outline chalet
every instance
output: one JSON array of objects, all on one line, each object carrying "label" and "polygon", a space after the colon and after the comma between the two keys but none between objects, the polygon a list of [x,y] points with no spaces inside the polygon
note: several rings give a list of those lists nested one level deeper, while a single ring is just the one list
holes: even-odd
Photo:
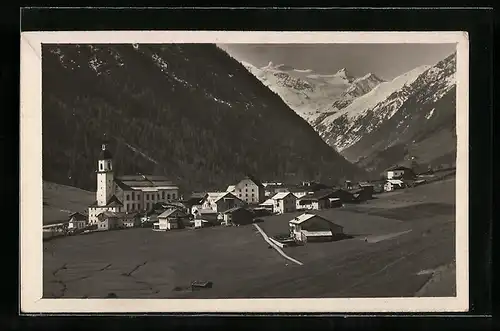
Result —
[{"label": "chalet", "polygon": [[415,174],[412,169],[411,169],[407,167],[396,165],[386,170],[386,179],[411,179],[415,177]]},{"label": "chalet", "polygon": [[396,179],[388,179],[384,185],[384,191],[388,192],[391,191],[404,188],[404,183],[402,180]]},{"label": "chalet", "polygon": [[192,214],[194,217],[192,223],[196,223],[196,220],[201,220],[205,225],[210,226],[216,225],[220,224],[219,217],[219,213],[215,211],[212,209],[204,209],[200,206],[193,206],[192,210]]},{"label": "chalet", "polygon": [[274,210],[274,200],[270,198],[271,199],[268,199],[259,205],[259,207],[272,213]]},{"label": "chalet", "polygon": [[246,208],[240,207],[235,207],[224,212],[223,214],[224,218],[223,221],[226,225],[230,224],[241,225],[251,224],[253,222],[253,218],[254,216],[252,212]]},{"label": "chalet", "polygon": [[278,193],[271,198],[273,202],[273,212],[276,213],[281,214],[289,212],[293,212],[296,211],[296,203],[297,199],[295,195],[289,192],[280,192],[282,193]]},{"label": "chalet", "polygon": [[[347,202],[351,202],[353,199],[352,194],[344,190],[340,189],[335,190],[331,189],[324,189],[307,195],[298,199],[297,202],[297,210],[319,210],[329,208],[331,208],[330,201],[331,198],[339,198],[341,203]],[[335,202],[336,206],[339,202]],[[336,201],[338,200],[331,200]]]},{"label": "chalet", "polygon": [[126,214],[122,216],[122,218],[121,222],[123,227],[126,228],[131,228],[140,226],[141,222],[141,220],[138,213],[126,213]]},{"label": "chalet", "polygon": [[259,204],[265,200],[265,190],[263,184],[256,178],[250,175],[248,175],[243,179],[235,185],[235,190],[232,192],[235,196],[249,204]]},{"label": "chalet", "polygon": [[117,229],[122,227],[121,217],[121,213],[117,212],[114,212],[106,211],[101,213],[96,217],[98,218],[97,229],[99,231],[105,231],[110,230]]},{"label": "chalet", "polygon": [[338,225],[327,219],[318,215],[308,213],[304,213],[291,220],[289,223],[290,229],[290,236],[296,241],[304,243],[316,241],[330,241],[341,237],[344,235],[342,226]]},{"label": "chalet", "polygon": [[353,197],[353,202],[360,202],[372,199],[373,197],[374,190],[374,186],[365,186],[358,189],[356,189],[349,191],[352,195]]},{"label": "chalet", "polygon": [[221,213],[232,208],[236,207],[240,207],[245,205],[244,201],[238,198],[233,194],[229,192],[209,192],[203,202],[202,207],[204,209],[211,209],[216,212]]},{"label": "chalet", "polygon": [[169,209],[164,212],[158,216],[158,222],[154,223],[153,229],[158,230],[163,230],[163,231],[176,229],[184,227],[184,220],[189,216],[185,213],[177,209]]},{"label": "chalet", "polygon": [[67,228],[69,231],[73,231],[80,230],[86,227],[88,222],[88,216],[85,215],[78,212],[77,212],[70,215]]}]

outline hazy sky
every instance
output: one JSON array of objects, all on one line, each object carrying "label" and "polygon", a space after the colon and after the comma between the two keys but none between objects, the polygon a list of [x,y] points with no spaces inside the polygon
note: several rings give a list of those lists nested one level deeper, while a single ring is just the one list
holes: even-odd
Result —
[{"label": "hazy sky", "polygon": [[456,50],[456,44],[225,44],[218,46],[224,49],[236,59],[245,61],[259,67],[267,65],[270,61],[276,64],[286,64],[298,69],[311,69],[317,73],[328,74],[334,73],[344,67],[353,75],[359,77],[371,72],[384,79],[388,80],[421,65],[433,65],[448,56]]}]

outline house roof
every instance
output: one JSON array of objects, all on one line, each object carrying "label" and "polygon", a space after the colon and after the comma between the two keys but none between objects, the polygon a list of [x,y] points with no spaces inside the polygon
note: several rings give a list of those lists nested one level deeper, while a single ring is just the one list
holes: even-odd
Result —
[{"label": "house roof", "polygon": [[235,189],[235,185],[229,185],[226,190],[228,192],[233,192]]},{"label": "house roof", "polygon": [[206,197],[205,196],[208,194],[205,192],[195,192],[191,194],[190,199],[199,199],[197,198],[201,199]]},{"label": "house roof", "polygon": [[184,217],[184,213],[183,213],[177,209],[175,209],[171,208],[173,209],[168,209],[159,215],[158,218],[166,218],[177,212],[183,214]]},{"label": "house roof", "polygon": [[114,181],[116,185],[120,188],[125,191],[130,191],[134,190],[134,189],[124,183],[124,182],[117,178],[114,178]]},{"label": "house roof", "polygon": [[388,180],[387,181],[387,182],[393,184],[397,185],[401,185],[405,183],[401,180],[395,179],[390,179]]},{"label": "house roof", "polygon": [[225,198],[238,200],[243,201],[230,192],[224,192],[220,194],[219,195],[219,196],[214,199],[214,202],[216,202],[220,200],[221,199]]},{"label": "house roof", "polygon": [[246,175],[245,179],[249,179],[255,184],[260,187],[264,187],[261,181],[260,181],[255,177],[253,175],[247,174],[249,175]]},{"label": "house roof", "polygon": [[342,226],[338,225],[327,219],[321,216],[315,214],[311,214],[306,212],[289,221],[289,223],[294,224],[301,224],[315,217],[317,217],[323,220],[336,225],[343,228]]},{"label": "house roof", "polygon": [[276,194],[270,199],[275,200],[281,200],[288,196],[288,195],[292,194],[293,197],[296,197],[290,192],[280,192]]},{"label": "house roof", "polygon": [[395,165],[391,167],[386,170],[387,171],[404,170],[411,170],[410,168],[403,166],[399,165]]},{"label": "house roof", "polygon": [[268,199],[259,205],[264,206],[272,206],[274,205],[274,201],[271,197],[270,199]]},{"label": "house roof", "polygon": [[217,214],[217,212],[211,209],[196,208],[196,212],[199,214]]},{"label": "house roof", "polygon": [[330,197],[332,195],[341,191],[348,193],[346,191],[340,190],[327,189],[323,189],[306,195],[300,198],[300,200],[318,200]]},{"label": "house roof", "polygon": [[69,219],[75,218],[75,220],[82,221],[87,220],[87,216],[82,214],[83,213],[76,212],[72,214],[69,217]]},{"label": "house roof", "polygon": [[241,207],[234,207],[230,209],[229,209],[222,213],[225,214],[229,214],[234,212],[238,210],[244,210],[250,213],[251,213],[251,211],[245,208]]}]

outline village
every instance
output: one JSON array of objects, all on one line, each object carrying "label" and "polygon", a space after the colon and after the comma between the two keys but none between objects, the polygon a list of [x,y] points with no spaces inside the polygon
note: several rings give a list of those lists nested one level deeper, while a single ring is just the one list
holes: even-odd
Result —
[{"label": "village", "polygon": [[149,228],[153,231],[173,231],[183,229],[196,229],[219,226],[241,226],[260,222],[262,217],[290,214],[288,234],[269,239],[278,246],[304,244],[311,241],[332,241],[345,236],[342,226],[338,225],[333,220],[317,215],[318,211],[365,203],[381,193],[410,188],[430,182],[432,177],[429,173],[416,173],[412,168],[396,165],[386,170],[382,180],[354,183],[347,181],[341,187],[334,187],[311,181],[293,185],[280,182],[263,182],[251,175],[247,175],[235,184],[214,192],[194,192],[185,197],[180,194],[179,187],[163,176],[139,175],[114,176],[113,157],[106,144],[102,144],[96,171],[97,177],[96,201],[85,210],[72,213],[66,221],[43,226],[44,239],[62,236],[135,228]]}]

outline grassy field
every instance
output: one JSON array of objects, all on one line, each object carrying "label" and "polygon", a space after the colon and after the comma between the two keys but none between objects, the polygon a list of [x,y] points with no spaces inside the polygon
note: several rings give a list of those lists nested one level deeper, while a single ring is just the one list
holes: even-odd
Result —
[{"label": "grassy field", "polygon": [[[254,226],[222,227],[166,232],[156,232],[149,229],[132,229],[61,238],[44,243],[44,297],[104,297],[113,292],[120,298],[246,298],[269,297],[368,297],[416,296],[453,296],[455,289],[453,265],[455,254],[454,189],[454,181],[444,181],[381,196],[363,205],[355,205],[319,212],[324,216],[343,226],[346,233],[355,235],[353,239],[285,248],[284,253],[304,264],[297,265],[281,256],[267,244]],[[259,225],[269,236],[288,232],[288,222],[295,214],[265,217]],[[194,280],[213,281],[213,288],[194,291],[185,289]],[[438,274],[428,270],[441,270]]]},{"label": "grassy field", "polygon": [[44,181],[43,184],[43,225],[67,221],[69,215],[75,212],[86,212],[89,205],[95,201],[95,192],[91,192],[68,186]]}]

